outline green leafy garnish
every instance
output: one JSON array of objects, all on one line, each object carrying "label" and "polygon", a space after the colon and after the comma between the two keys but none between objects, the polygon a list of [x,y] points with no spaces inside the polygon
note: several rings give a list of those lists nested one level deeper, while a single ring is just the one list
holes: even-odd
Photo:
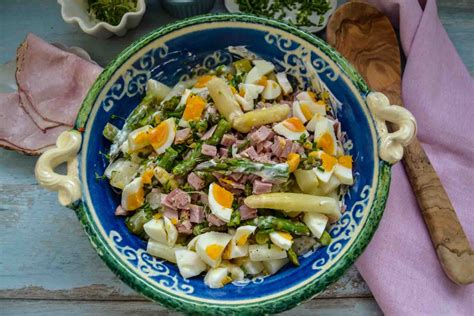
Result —
[{"label": "green leafy garnish", "polygon": [[123,16],[128,12],[133,12],[137,10],[137,0],[88,0],[88,12],[90,16],[94,19],[108,23],[115,26],[119,24]]}]

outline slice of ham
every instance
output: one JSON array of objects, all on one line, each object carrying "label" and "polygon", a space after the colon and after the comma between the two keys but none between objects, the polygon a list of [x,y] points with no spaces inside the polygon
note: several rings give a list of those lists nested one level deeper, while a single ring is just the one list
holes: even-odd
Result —
[{"label": "slice of ham", "polygon": [[[90,87],[102,70],[102,68],[71,53],[66,52],[46,42],[32,34],[28,34],[24,42],[19,48],[17,54],[17,69],[16,78],[19,92],[24,94],[22,98],[26,109],[31,105],[42,118],[47,121],[73,126],[76,117],[81,104]],[[30,105],[25,105],[27,99]]]},{"label": "slice of ham", "polygon": [[0,93],[0,146],[27,154],[33,155],[37,155],[42,153],[49,147],[55,144],[55,142],[60,133],[70,128],[63,125],[49,129],[44,132],[38,128],[30,117],[21,106],[18,93]]},{"label": "slice of ham", "polygon": [[201,138],[203,140],[207,140],[212,137],[213,134],[217,127],[217,125],[215,125],[212,127],[205,133],[203,135]]},{"label": "slice of ham", "polygon": [[187,179],[188,183],[196,190],[200,190],[204,187],[205,183],[203,179],[202,179],[193,172],[192,172],[188,175]]},{"label": "slice of ham", "polygon": [[255,218],[257,215],[257,209],[251,208],[244,204],[242,205],[241,205],[239,209],[241,218],[241,220],[245,220]]},{"label": "slice of ham", "polygon": [[205,215],[204,213],[204,209],[202,206],[194,205],[196,204],[191,204],[190,207],[190,217],[189,219],[191,223],[201,223],[204,219]]},{"label": "slice of ham", "polygon": [[253,194],[262,194],[271,192],[272,188],[272,184],[270,183],[264,182],[257,180],[256,179],[253,183]]},{"label": "slice of ham", "polygon": [[216,216],[213,214],[208,214],[207,217],[207,221],[209,222],[209,226],[221,226],[225,225],[225,222],[221,220]]},{"label": "slice of ham", "polygon": [[19,91],[19,95],[20,105],[26,112],[30,117],[36,125],[39,128],[44,131],[50,128],[56,127],[65,124],[62,124],[44,119],[37,111],[30,102],[25,93]]}]

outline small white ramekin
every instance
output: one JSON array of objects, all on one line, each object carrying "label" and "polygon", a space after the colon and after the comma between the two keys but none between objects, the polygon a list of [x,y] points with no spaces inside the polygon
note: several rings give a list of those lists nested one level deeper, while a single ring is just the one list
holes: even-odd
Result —
[{"label": "small white ramekin", "polygon": [[100,22],[92,20],[87,11],[87,0],[56,0],[61,6],[61,14],[64,21],[70,24],[78,24],[82,31],[93,36],[100,38],[107,38],[113,35],[122,36],[126,34],[127,30],[135,28],[140,22],[145,12],[146,8],[145,0],[137,0],[137,11],[126,13],[122,18],[119,24],[115,26],[105,22]]}]

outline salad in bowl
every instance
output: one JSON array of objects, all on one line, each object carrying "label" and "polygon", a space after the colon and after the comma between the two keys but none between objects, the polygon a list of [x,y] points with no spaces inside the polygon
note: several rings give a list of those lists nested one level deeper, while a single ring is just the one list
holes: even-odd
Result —
[{"label": "salad in bowl", "polygon": [[344,153],[343,141],[345,137],[339,122],[332,111],[331,104],[336,98],[327,90],[309,89],[302,91],[292,87],[297,80],[283,72],[276,72],[275,66],[267,60],[241,58],[226,66],[220,66],[205,73],[180,82],[171,88],[153,79],[148,80],[146,95],[120,129],[108,122],[102,134],[112,143],[105,175],[113,188],[121,192],[121,202],[115,213],[119,216],[126,216],[126,225],[131,232],[147,240],[147,250],[149,254],[176,264],[183,278],[191,278],[205,273],[204,283],[211,288],[219,288],[230,282],[243,280],[247,277],[273,274],[289,262],[295,266],[299,265],[298,255],[302,255],[315,247],[330,245],[331,238],[325,227],[338,220],[343,208],[341,198],[346,186],[353,184],[352,156]]},{"label": "salad in bowl", "polygon": [[[159,28],[131,45],[107,66],[88,93],[78,114],[74,129],[61,134],[56,144],[39,158],[35,171],[39,184],[57,192],[60,203],[74,209],[94,248],[110,269],[132,288],[154,301],[182,312],[218,315],[229,314],[261,314],[281,312],[315,296],[340,277],[364,250],[376,229],[383,212],[389,189],[391,165],[401,159],[404,147],[414,135],[416,124],[410,112],[390,104],[384,95],[370,91],[362,79],[341,56],[321,40],[291,26],[270,19],[245,15],[221,14],[191,18]],[[64,161],[68,166],[66,175],[57,174],[53,169]],[[386,120],[400,128],[394,132],[387,131]]]}]

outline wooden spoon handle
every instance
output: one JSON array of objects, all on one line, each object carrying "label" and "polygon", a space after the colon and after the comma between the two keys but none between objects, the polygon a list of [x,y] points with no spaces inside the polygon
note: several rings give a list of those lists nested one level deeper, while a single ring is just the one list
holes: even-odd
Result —
[{"label": "wooden spoon handle", "polygon": [[474,282],[474,252],[471,248],[469,241],[463,230],[455,211],[443,186],[438,176],[432,166],[427,156],[418,140],[414,139],[412,143],[405,148],[405,154],[403,159],[403,163],[410,182],[414,191],[425,222],[444,271],[452,281],[458,284],[468,284]]}]

